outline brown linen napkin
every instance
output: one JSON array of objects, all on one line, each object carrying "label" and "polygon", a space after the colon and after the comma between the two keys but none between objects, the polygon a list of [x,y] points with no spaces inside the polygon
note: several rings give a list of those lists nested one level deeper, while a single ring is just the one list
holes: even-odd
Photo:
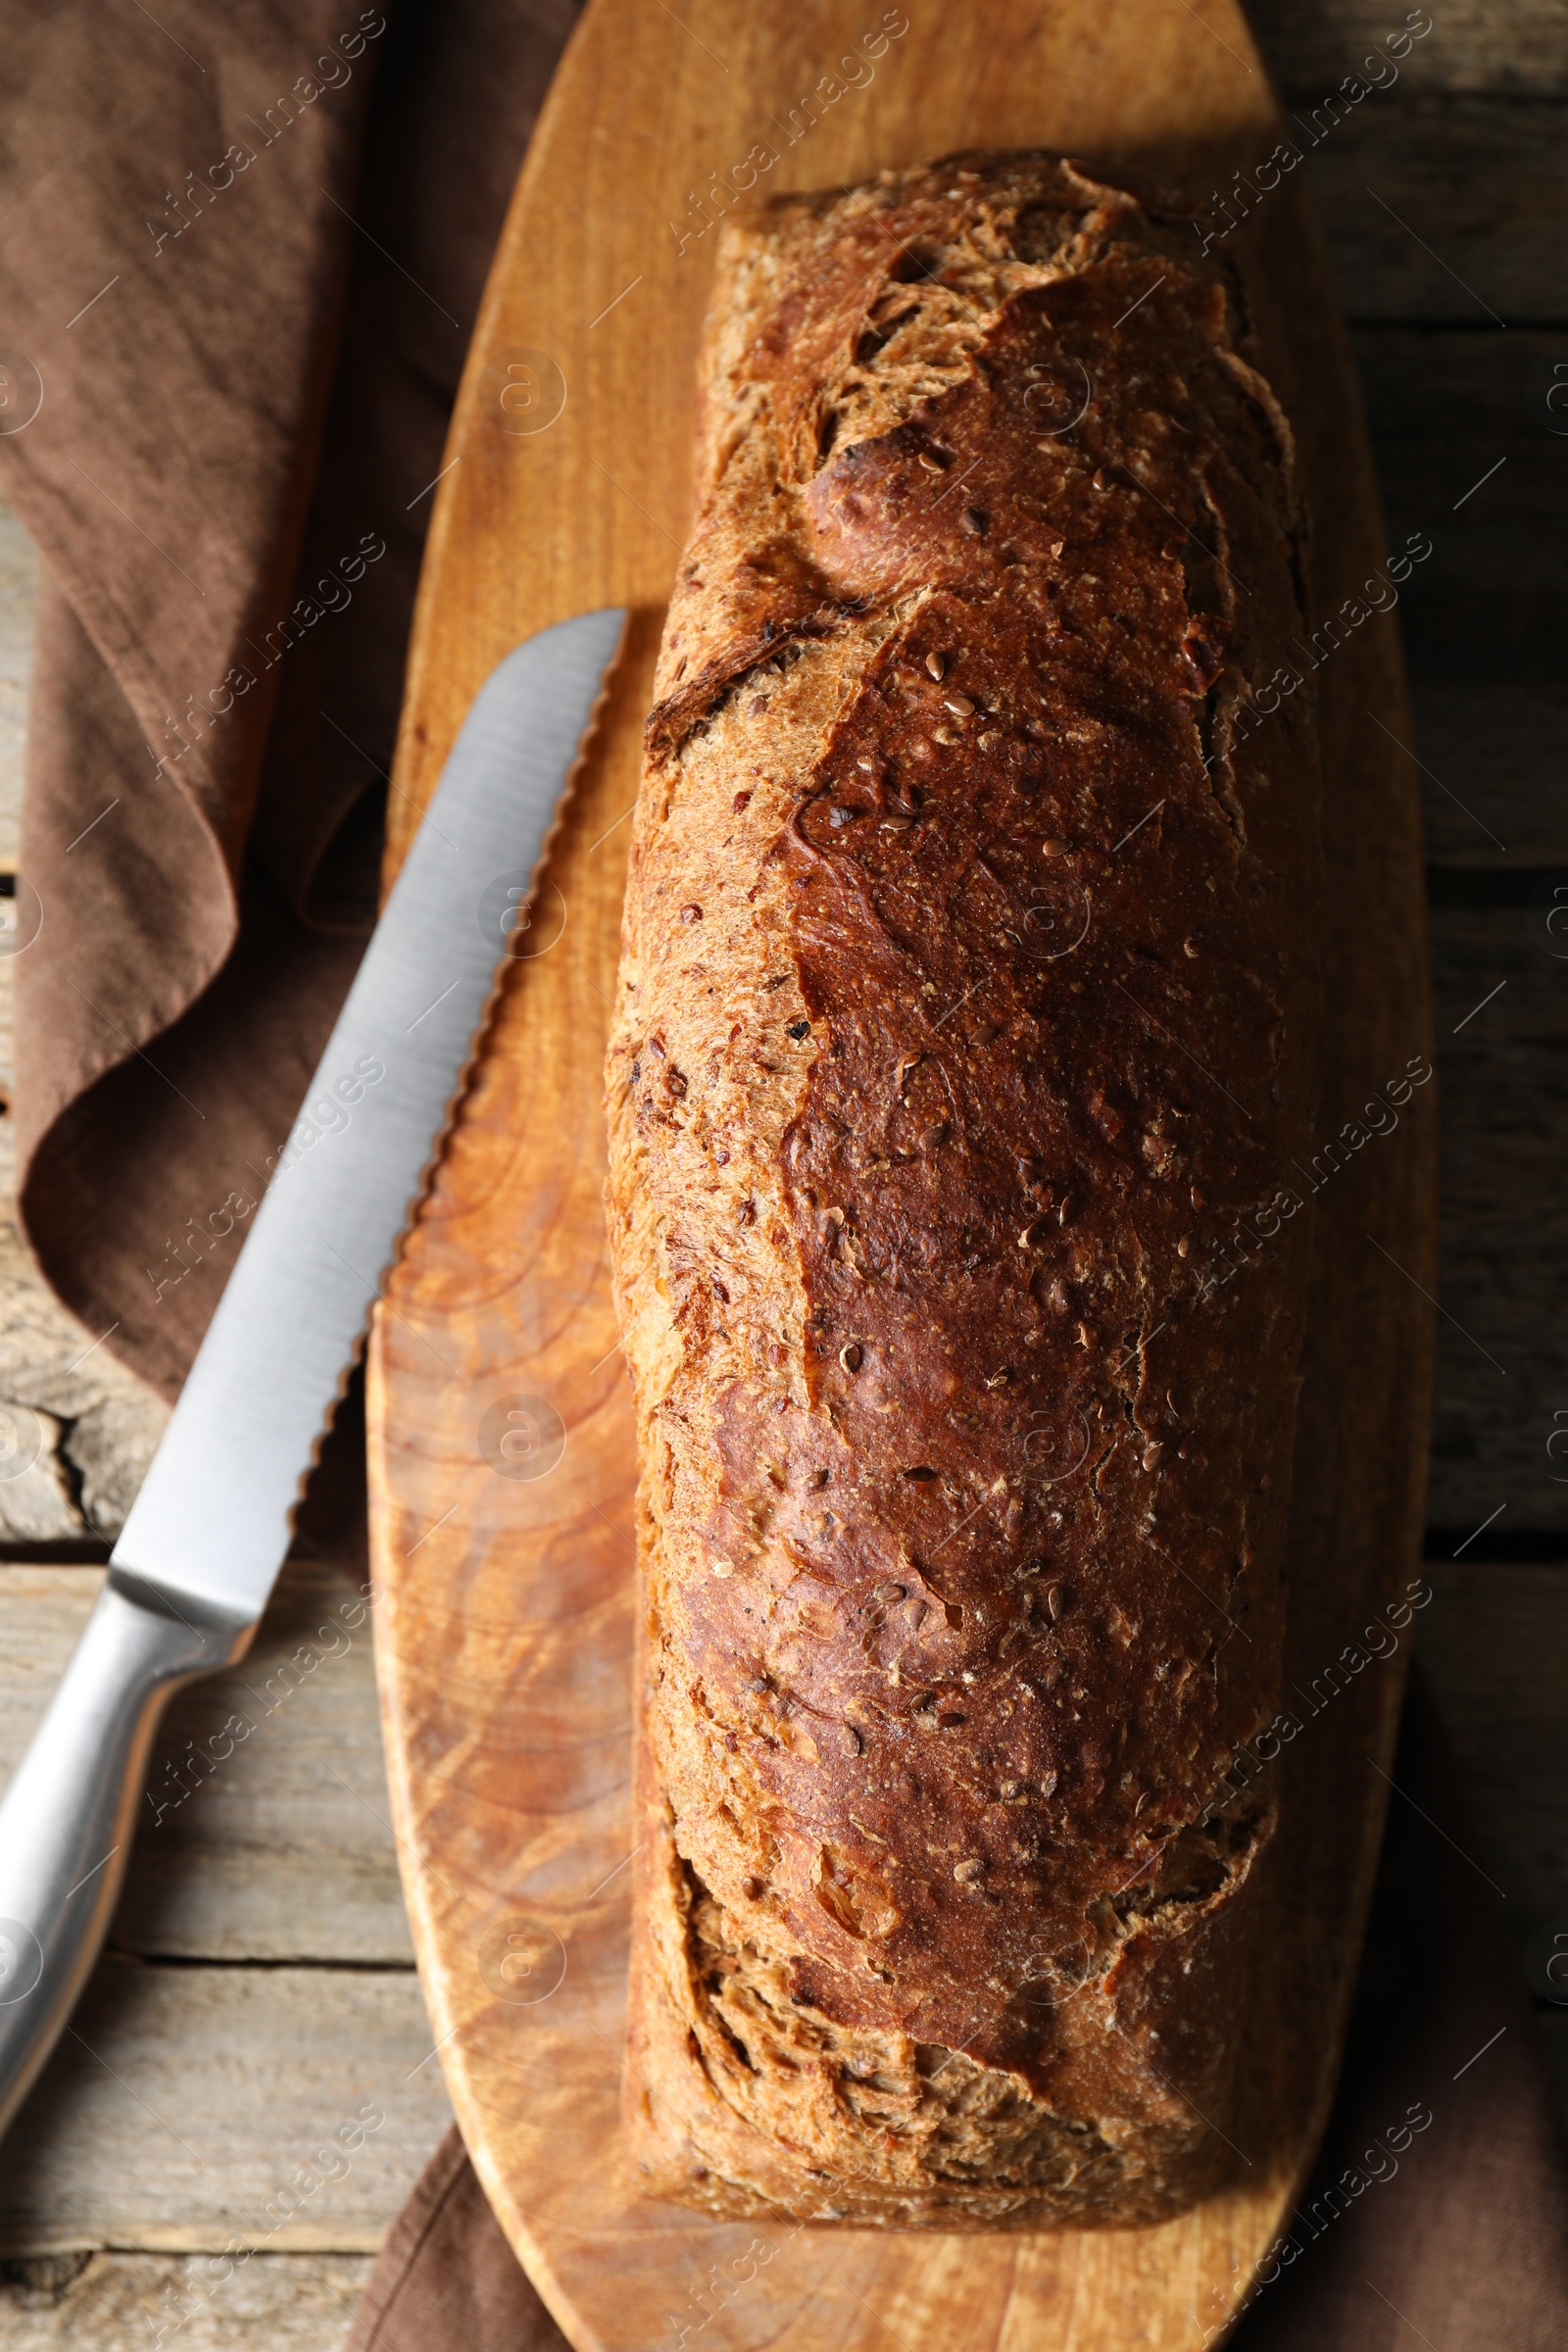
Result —
[{"label": "brown linen napkin", "polygon": [[[1564,2246],[1565,2178],[1556,2116],[1497,1894],[1472,1858],[1479,1850],[1439,1717],[1418,1672],[1406,1702],[1392,1809],[1342,2087],[1320,2163],[1257,2293],[1229,2341],[1237,2352],[1405,2352],[1422,2341],[1444,2352],[1561,2352],[1568,2343],[1568,2247]],[[377,2262],[344,2352],[553,2352],[565,2341],[504,2240],[454,2130],[421,2179]],[[1213,2312],[1195,2314],[1192,2345],[1213,2341]]]},{"label": "brown linen napkin", "polygon": [[0,479],[44,563],[17,905],[19,1199],[25,1229],[48,1278],[93,1332],[169,1395],[175,1395],[353,972],[373,913],[380,825],[413,596],[451,401],[506,200],[577,0],[170,0],[155,12],[0,2],[9,99],[0,187]]},{"label": "brown linen napkin", "polygon": [[357,2311],[342,2352],[557,2352],[569,2346],[512,2251],[483,2195],[460,2135],[454,2125],[422,2174],[387,2238]]}]

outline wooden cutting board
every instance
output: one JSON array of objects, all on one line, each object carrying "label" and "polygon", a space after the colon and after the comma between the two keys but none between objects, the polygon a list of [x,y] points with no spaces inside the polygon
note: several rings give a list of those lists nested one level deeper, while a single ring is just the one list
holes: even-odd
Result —
[{"label": "wooden cutting board", "polygon": [[[726,0],[590,0],[539,124],[496,259],[458,406],[424,567],[390,816],[393,871],[475,690],[513,645],[576,611],[622,602],[635,613],[608,704],[429,1193],[374,1323],[368,1384],[377,1651],[397,1828],[424,1990],[463,2132],[502,2224],[571,2342],[601,2352],[698,2342],[797,2352],[1156,2350],[1216,2342],[1286,2227],[1327,2110],[1381,1831],[1408,1635],[1385,1660],[1350,1666],[1346,1647],[1416,1572],[1428,1402],[1434,1234],[1431,1108],[1365,1142],[1320,1191],[1294,1511],[1289,1678],[1301,1730],[1280,1757],[1283,1821],[1266,1869],[1274,1922],[1226,2131],[1237,2156],[1224,2190],[1182,2220],[1142,2231],[947,2236],[716,2223],[639,2199],[620,2163],[618,2114],[629,1897],[633,1426],[607,1292],[600,1063],[612,992],[626,847],[661,612],[687,525],[692,373],[718,213],[750,172],[766,190],[835,184],[970,144],[1052,146],[1182,168],[1204,187],[1268,156],[1278,134],[1274,102],[1243,18],[1229,0],[974,0],[963,10],[809,0],[771,10]],[[1321,1135],[1332,1136],[1430,1043],[1412,741],[1393,618],[1354,623],[1322,668],[1330,886]],[[1319,246],[1289,180],[1266,200],[1269,234],[1304,388],[1296,422],[1319,515],[1312,587],[1319,613],[1339,608],[1386,554],[1353,376]]]}]

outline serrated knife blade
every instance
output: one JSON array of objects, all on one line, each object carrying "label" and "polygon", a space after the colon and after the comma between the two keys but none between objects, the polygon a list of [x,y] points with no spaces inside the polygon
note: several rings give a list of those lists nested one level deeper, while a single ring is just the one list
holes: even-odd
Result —
[{"label": "serrated knife blade", "polygon": [[0,1806],[0,2132],[4,2132],[69,2015],[109,1921],[132,1834],[137,1791],[160,1710],[173,1689],[243,1654],[288,1548],[294,1507],[442,1132],[514,923],[522,917],[532,878],[627,617],[615,607],[563,621],[514,650],[491,674],[469,710],[304,1101],[306,1109],[268,1188],[111,1561],[104,1591],[45,1717]]}]

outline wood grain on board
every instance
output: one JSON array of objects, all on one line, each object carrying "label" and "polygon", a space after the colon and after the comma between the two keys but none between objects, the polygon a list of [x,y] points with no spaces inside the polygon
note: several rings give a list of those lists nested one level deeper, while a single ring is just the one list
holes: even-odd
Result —
[{"label": "wood grain on board", "polygon": [[[614,601],[634,608],[632,636],[543,888],[537,954],[510,964],[480,1062],[372,1339],[369,1407],[379,1661],[391,1774],[416,1948],[460,2120],[496,2211],[564,2327],[583,2348],[643,2345],[651,2313],[702,2318],[692,2292],[756,2233],[639,2199],[617,2161],[627,1893],[633,1446],[605,1273],[600,1059],[613,980],[626,832],[659,616],[686,525],[691,386],[709,254],[690,196],[771,137],[770,188],[831,184],[967,144],[1054,145],[1188,167],[1266,154],[1275,134],[1266,81],[1235,9],[990,5],[901,30],[788,142],[797,97],[879,23],[877,12],[817,0],[782,16],[706,0],[673,16],[594,0],[557,80],[503,237],[461,396],[421,588],[396,779],[393,866],[477,686],[513,644],[562,616]],[[912,2347],[1025,2341],[1046,2325],[1065,2352],[1173,2345],[1221,2331],[1307,2161],[1326,2101],[1380,1827],[1382,1788],[1364,1758],[1387,1760],[1400,1691],[1398,1666],[1356,1683],[1286,1751],[1283,1827],[1265,1874],[1274,1924],[1226,2127],[1247,2160],[1222,2193],[1163,2230],[966,2238],[780,2228],[778,2256],[725,2312],[726,2342],[836,2350],[898,2334]],[[1416,1567],[1428,1402],[1433,1126],[1415,1120],[1322,1190],[1295,1509],[1290,1674],[1306,1684]],[[1371,621],[1323,667],[1332,918],[1325,999],[1326,1132],[1430,1044],[1415,782],[1396,629]],[[1313,592],[1336,607],[1386,553],[1351,368],[1319,244],[1290,192],[1268,214],[1272,271],[1292,291],[1298,429],[1320,509]],[[525,1414],[547,1442],[520,1465],[496,1452],[509,1410]]]}]

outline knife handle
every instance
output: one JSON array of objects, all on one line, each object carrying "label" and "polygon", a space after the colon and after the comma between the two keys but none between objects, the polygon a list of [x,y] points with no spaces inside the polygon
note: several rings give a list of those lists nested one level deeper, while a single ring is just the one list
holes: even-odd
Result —
[{"label": "knife handle", "polygon": [[113,1567],[58,1690],[0,1804],[0,2132],[5,2132],[67,2022],[109,1924],[126,1862],[151,1741],[164,1706],[176,1688],[241,1655],[252,1628],[229,1620],[179,1613],[142,1579]]}]

